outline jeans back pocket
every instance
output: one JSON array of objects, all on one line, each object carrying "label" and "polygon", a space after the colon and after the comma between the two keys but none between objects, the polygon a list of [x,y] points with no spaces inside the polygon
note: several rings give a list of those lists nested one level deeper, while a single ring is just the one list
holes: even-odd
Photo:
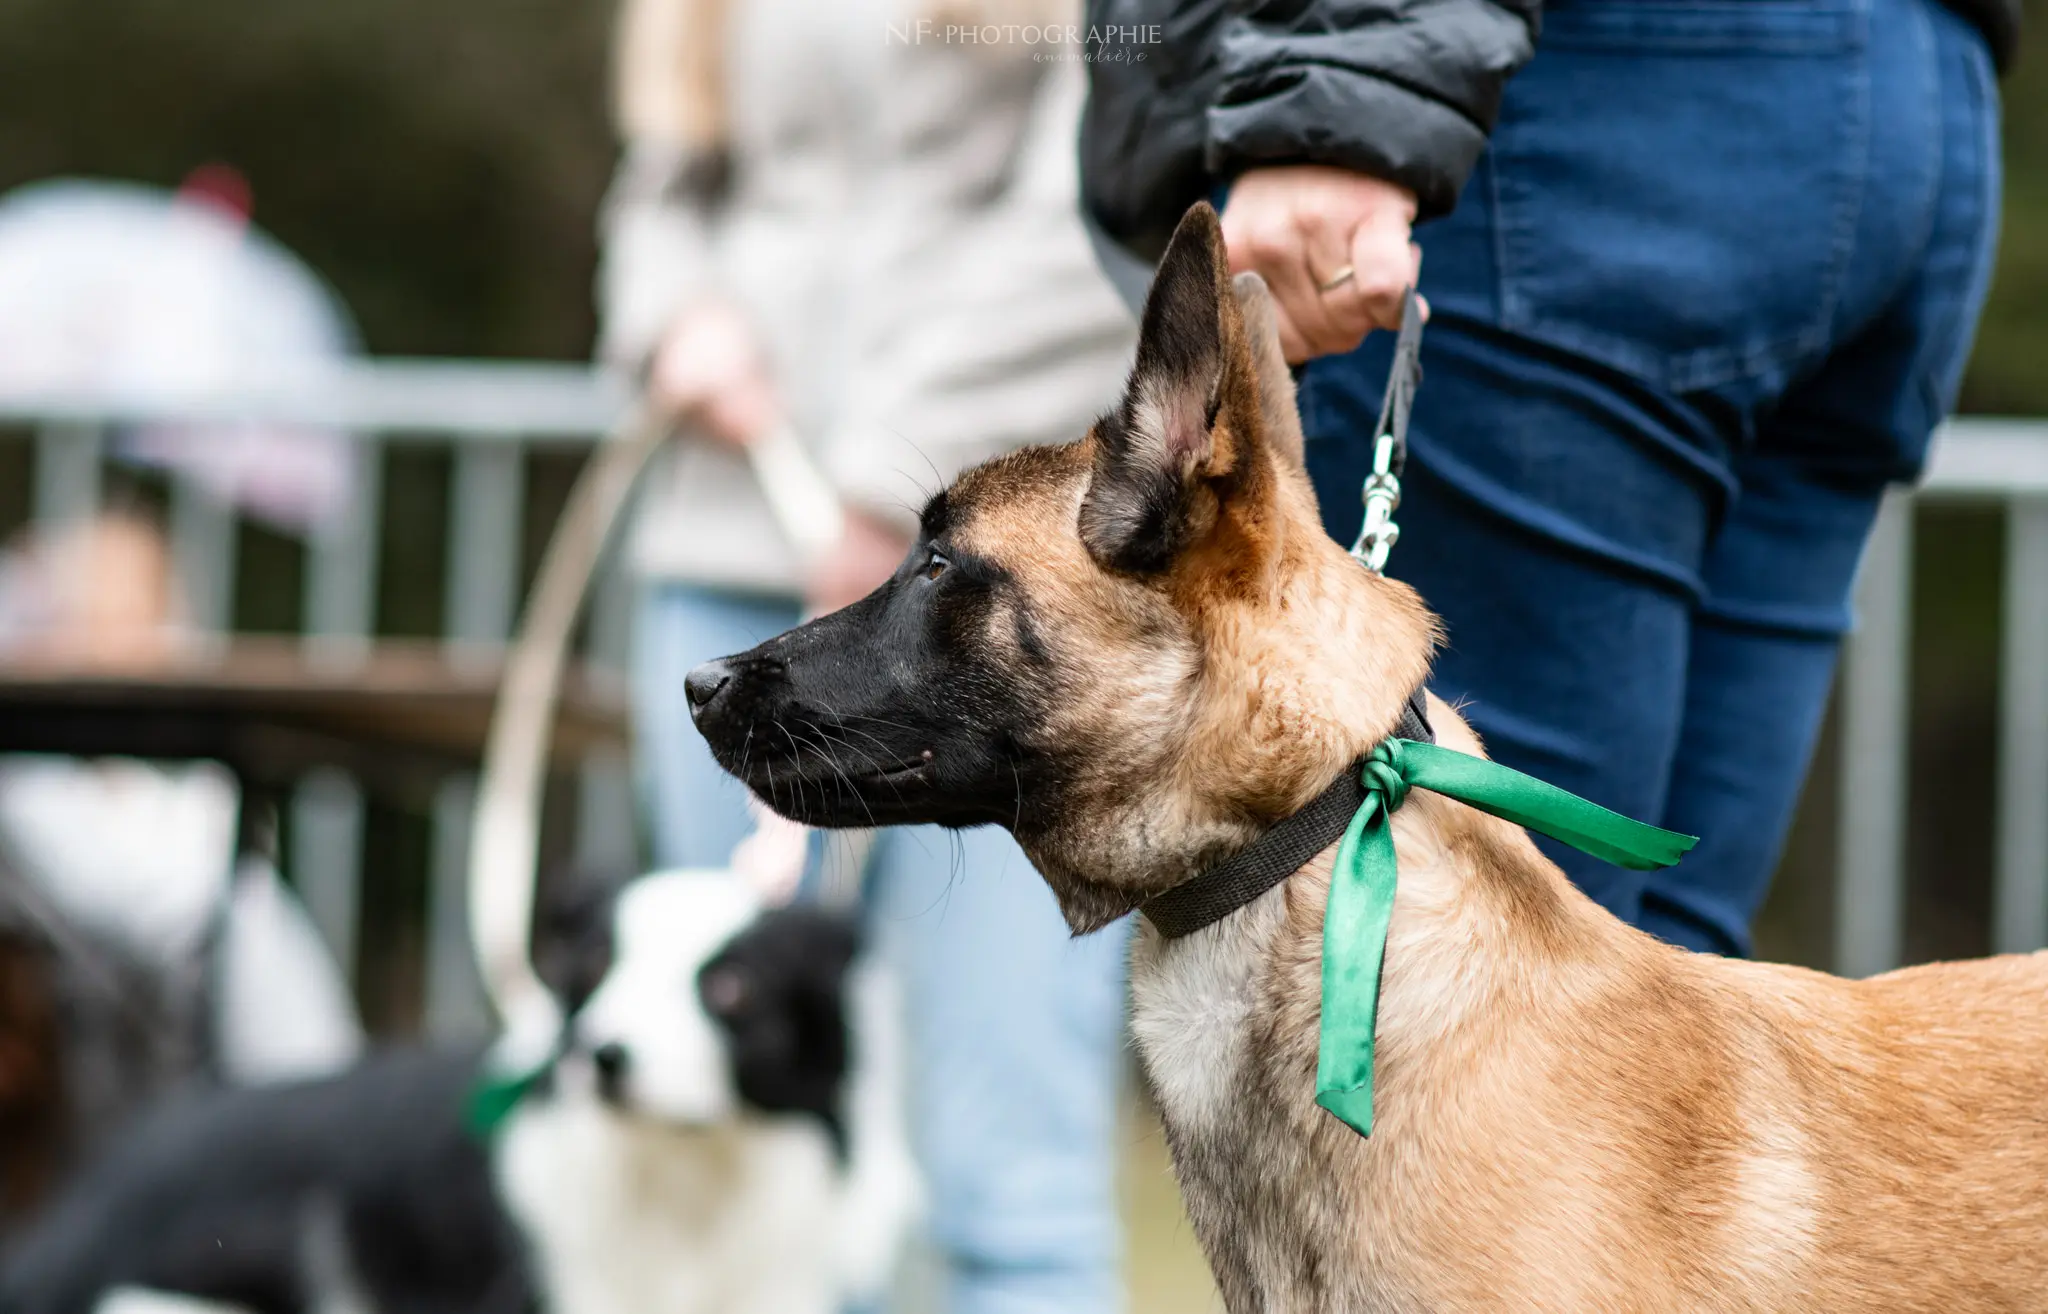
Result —
[{"label": "jeans back pocket", "polygon": [[1595,0],[1549,8],[1535,59],[1510,85],[1473,205],[1491,213],[1497,314],[1505,327],[1591,357],[1664,388],[1683,393],[1783,373],[1825,348],[1854,239],[1871,90],[1864,61],[1870,0]]}]

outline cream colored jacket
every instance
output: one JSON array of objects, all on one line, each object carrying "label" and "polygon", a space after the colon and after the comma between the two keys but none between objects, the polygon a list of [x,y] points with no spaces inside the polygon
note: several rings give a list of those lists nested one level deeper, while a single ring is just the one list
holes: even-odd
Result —
[{"label": "cream colored jacket", "polygon": [[[797,431],[850,503],[908,525],[924,498],[968,465],[1015,446],[1073,438],[1116,397],[1135,337],[1128,311],[1099,273],[1078,216],[1075,140],[1085,81],[1073,46],[1016,39],[993,47],[944,41],[945,13],[926,0],[627,0],[619,37],[620,100],[627,147],[603,219],[601,356],[628,369],[641,366],[678,310],[699,296],[724,296],[743,308],[763,336]],[[685,442],[656,481],[633,536],[634,561],[643,574],[750,591],[794,593],[800,569],[742,459],[707,442]],[[724,200],[715,206],[676,182],[676,164],[711,136],[725,142],[733,170]],[[1058,6],[1046,0],[979,0],[1027,22]],[[724,59],[707,66],[692,44],[722,25]]]}]

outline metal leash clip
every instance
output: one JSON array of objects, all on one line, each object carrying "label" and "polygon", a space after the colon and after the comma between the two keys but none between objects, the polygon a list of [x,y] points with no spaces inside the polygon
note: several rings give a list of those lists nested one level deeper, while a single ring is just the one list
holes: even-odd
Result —
[{"label": "metal leash clip", "polygon": [[1374,432],[1373,469],[1363,485],[1364,518],[1358,538],[1350,550],[1351,555],[1375,574],[1381,574],[1401,531],[1393,516],[1401,501],[1401,477],[1405,468],[1408,423],[1414,395],[1422,377],[1419,356],[1422,321],[1414,286],[1404,293],[1402,317],[1385,397]]}]

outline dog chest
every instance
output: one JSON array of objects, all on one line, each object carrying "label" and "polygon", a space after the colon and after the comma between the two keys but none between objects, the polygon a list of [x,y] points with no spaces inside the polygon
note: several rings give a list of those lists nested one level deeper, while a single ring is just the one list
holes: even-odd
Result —
[{"label": "dog chest", "polygon": [[1363,1271],[1343,1259],[1358,1254],[1357,1234],[1370,1221],[1347,1212],[1331,1188],[1328,1150],[1308,1133],[1328,1118],[1312,1102],[1313,1088],[1297,1071],[1299,1055],[1268,1053],[1278,1001],[1263,994],[1273,983],[1267,968],[1285,928],[1284,895],[1276,889],[1224,922],[1171,942],[1147,925],[1134,944],[1131,974],[1134,1038],[1165,1124],[1176,1176],[1188,1213],[1229,1310],[1317,1314],[1336,1310],[1408,1308],[1393,1293],[1390,1274]]},{"label": "dog chest", "polygon": [[1236,1094],[1245,1054],[1247,1024],[1252,1014],[1253,975],[1258,949],[1243,923],[1252,917],[1249,909],[1245,915],[1177,941],[1166,941],[1147,925],[1134,944],[1131,972],[1133,1036],[1163,1117],[1179,1133],[1197,1137],[1219,1126]]},{"label": "dog chest", "polygon": [[829,1235],[839,1199],[840,1179],[824,1132],[807,1124],[757,1125],[698,1132],[635,1125],[592,1101],[566,1099],[525,1107],[508,1122],[497,1148],[495,1169],[507,1204],[531,1243],[554,1309],[563,1314],[628,1314],[639,1309],[714,1314],[772,1309],[781,1314],[830,1314],[837,1301]]},{"label": "dog chest", "polygon": [[[1258,1182],[1268,1168],[1263,1144],[1278,1128],[1260,1128],[1246,1099],[1248,1088],[1260,1085],[1253,1035],[1257,1007],[1258,969],[1275,927],[1277,901],[1270,895],[1232,918],[1179,940],[1167,941],[1146,925],[1134,946],[1131,974],[1134,1038],[1165,1124],[1179,1184],[1197,1234],[1230,1310],[1272,1307],[1266,1296],[1293,1288],[1287,1261],[1271,1244],[1271,1219],[1262,1219],[1254,1201],[1272,1196]],[[1301,1245],[1283,1239],[1281,1250],[1298,1258]]]}]

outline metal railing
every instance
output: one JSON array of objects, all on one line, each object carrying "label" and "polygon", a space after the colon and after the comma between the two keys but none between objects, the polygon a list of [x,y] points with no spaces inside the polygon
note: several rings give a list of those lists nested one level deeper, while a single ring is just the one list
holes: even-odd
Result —
[{"label": "metal railing", "polygon": [[[516,614],[524,451],[539,446],[589,444],[611,430],[630,400],[621,382],[578,366],[385,360],[352,363],[250,387],[141,394],[0,393],[0,425],[29,426],[36,434],[34,517],[55,524],[89,513],[98,504],[105,435],[111,426],[143,420],[261,420],[331,426],[356,434],[358,498],[351,516],[310,543],[303,632],[322,641],[365,641],[373,630],[381,455],[390,443],[439,443],[454,449],[444,634],[453,661],[470,645],[503,641]],[[1841,791],[1837,840],[1835,967],[1857,976],[1899,964],[1904,917],[1913,506],[1930,501],[2003,502],[2008,511],[1999,726],[1994,947],[2017,951],[2048,945],[2048,421],[1966,420],[1949,425],[1936,440],[1929,475],[1920,488],[1888,498],[1861,569],[1857,629],[1847,647],[1841,685]],[[291,867],[343,963],[354,962],[363,802],[353,782],[329,772],[306,780],[295,798]],[[429,1025],[443,1031],[473,1024],[479,1007],[465,943],[461,883],[473,781],[459,778],[445,786],[435,808],[427,989]],[[174,483],[169,507],[173,560],[200,624],[220,630],[232,611],[233,517],[193,485]],[[580,849],[615,857],[632,828],[622,765],[587,772]],[[622,659],[628,608],[616,578],[598,593],[591,654],[597,661]]]},{"label": "metal railing", "polygon": [[[397,444],[432,444],[452,449],[442,635],[451,663],[506,640],[518,611],[526,453],[546,447],[586,447],[611,431],[631,400],[621,382],[582,366],[383,360],[350,362],[237,387],[124,393],[0,391],[0,426],[30,429],[35,447],[32,519],[55,527],[90,515],[99,505],[109,430],[131,423],[259,421],[333,428],[353,435],[355,497],[346,516],[322,528],[308,544],[301,632],[325,651],[366,643],[374,637],[384,451]],[[322,770],[307,777],[292,796],[288,864],[314,918],[346,971],[357,962],[365,803],[359,784],[341,772]],[[424,998],[425,1025],[438,1035],[473,1032],[487,1019],[467,940],[465,872],[475,778],[460,774],[441,785],[432,807]],[[234,514],[194,481],[171,480],[167,525],[172,561],[193,626],[203,631],[224,632],[232,615],[237,529]],[[634,828],[625,763],[594,762],[582,772],[577,848],[581,857],[601,863],[630,858]],[[602,665],[623,666],[629,610],[622,582],[614,571],[596,589],[587,658]]]},{"label": "metal railing", "polygon": [[1997,781],[1992,946],[1998,952],[2028,951],[2048,945],[2048,421],[1970,419],[1953,422],[1937,437],[1926,478],[1918,488],[1888,498],[1862,562],[1857,591],[1858,623],[1844,654],[1840,688],[1842,765],[1838,814],[1834,968],[1848,975],[1869,975],[1901,964],[1904,935],[1913,569],[1914,505],[1931,502],[2004,503],[2007,512],[1997,720]]}]

